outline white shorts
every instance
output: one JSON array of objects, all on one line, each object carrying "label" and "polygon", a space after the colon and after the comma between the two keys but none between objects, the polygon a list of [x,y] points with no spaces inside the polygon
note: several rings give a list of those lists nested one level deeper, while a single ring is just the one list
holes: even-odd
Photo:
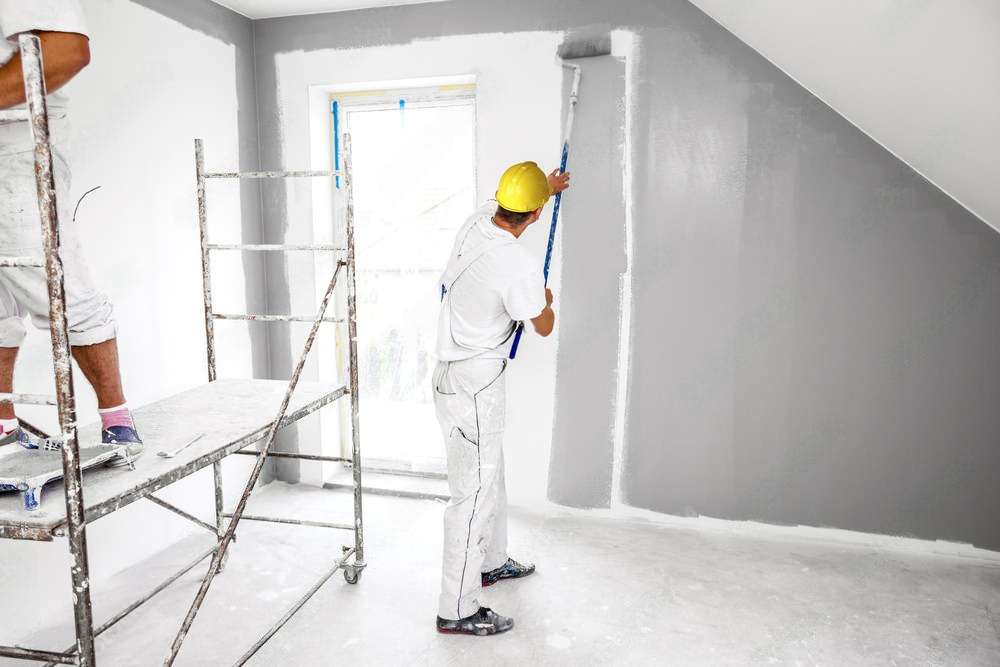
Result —
[{"label": "white shorts", "polygon": [[[118,329],[113,307],[105,295],[96,289],[84,261],[72,220],[74,205],[70,198],[70,170],[64,151],[64,144],[54,144],[52,148],[59,214],[61,255],[64,267],[69,343],[74,346],[94,345],[116,337]],[[44,257],[40,217],[34,169],[34,154],[29,152],[0,156],[0,257]],[[38,329],[49,329],[49,302],[45,268],[41,267],[0,268],[0,347],[19,347],[26,334],[23,317],[30,316]]]}]

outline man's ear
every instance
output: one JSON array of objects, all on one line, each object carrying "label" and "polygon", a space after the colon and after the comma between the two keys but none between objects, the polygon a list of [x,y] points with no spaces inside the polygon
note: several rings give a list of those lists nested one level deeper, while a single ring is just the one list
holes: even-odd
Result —
[{"label": "man's ear", "polygon": [[540,207],[533,212],[533,217],[532,222],[534,222],[540,219],[542,212],[543,209],[544,208]]}]

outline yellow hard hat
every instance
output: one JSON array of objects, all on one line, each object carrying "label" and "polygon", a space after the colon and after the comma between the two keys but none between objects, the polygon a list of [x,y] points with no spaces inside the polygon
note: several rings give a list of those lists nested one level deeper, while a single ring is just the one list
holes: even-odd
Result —
[{"label": "yellow hard hat", "polygon": [[535,162],[528,161],[512,166],[505,171],[500,180],[496,198],[500,206],[512,212],[525,213],[533,211],[544,206],[551,194],[546,174],[541,170]]}]

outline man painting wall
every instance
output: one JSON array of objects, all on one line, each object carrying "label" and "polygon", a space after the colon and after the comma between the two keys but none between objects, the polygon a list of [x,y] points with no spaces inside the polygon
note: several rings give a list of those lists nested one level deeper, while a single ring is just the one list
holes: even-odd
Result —
[{"label": "man painting wall", "polygon": [[529,319],[538,335],[548,336],[555,326],[552,292],[546,288],[539,260],[516,241],[539,217],[548,197],[569,187],[569,174],[556,171],[547,176],[531,161],[511,166],[503,175],[495,198],[476,211],[459,230],[449,264],[442,278],[437,350],[439,362],[434,375],[435,410],[445,439],[451,499],[445,511],[442,587],[437,624],[439,632],[485,636],[510,630],[514,621],[478,604],[481,588],[505,579],[525,577],[534,571],[534,565],[517,563],[507,555],[506,497],[502,448],[506,413],[505,372],[519,323]]}]

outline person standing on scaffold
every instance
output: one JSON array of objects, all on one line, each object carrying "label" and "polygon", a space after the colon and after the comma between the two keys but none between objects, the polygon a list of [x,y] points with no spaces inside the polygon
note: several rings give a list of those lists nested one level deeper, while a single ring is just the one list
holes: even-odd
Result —
[{"label": "person standing on scaffold", "polygon": [[475,212],[459,230],[450,260],[441,282],[442,303],[439,319],[434,394],[437,417],[445,440],[451,498],[444,512],[443,575],[437,622],[438,632],[484,636],[506,632],[514,621],[479,605],[480,589],[504,579],[525,577],[535,571],[534,565],[517,563],[507,555],[507,505],[504,478],[503,440],[506,413],[505,372],[521,322],[529,319],[538,335],[549,336],[555,324],[552,292],[546,288],[539,259],[517,242],[522,233],[539,218],[548,197],[569,187],[569,173],[554,172],[548,176],[532,161],[511,166],[502,176],[496,196]]},{"label": "person standing on scaffold", "polygon": [[[34,32],[40,39],[46,85],[61,242],[61,256],[65,269],[66,314],[73,357],[96,392],[102,424],[102,442],[126,446],[130,460],[140,457],[143,447],[126,404],[121,382],[116,338],[118,327],[112,304],[93,284],[73,227],[70,194],[70,171],[66,146],[69,134],[68,97],[58,90],[90,63],[90,52],[84,13],[78,0],[0,0],[0,135],[0,256],[44,258],[33,149],[18,42],[21,33]],[[22,318],[27,314],[38,329],[49,329],[49,311],[46,270],[38,267],[0,268],[0,393],[13,393],[13,374],[16,356],[26,333]],[[39,440],[21,428],[11,403],[0,403],[0,466],[6,450],[22,447],[30,449],[59,449],[59,442]],[[121,454],[108,464],[121,467],[129,463]],[[106,241],[113,255],[113,240]]]}]

